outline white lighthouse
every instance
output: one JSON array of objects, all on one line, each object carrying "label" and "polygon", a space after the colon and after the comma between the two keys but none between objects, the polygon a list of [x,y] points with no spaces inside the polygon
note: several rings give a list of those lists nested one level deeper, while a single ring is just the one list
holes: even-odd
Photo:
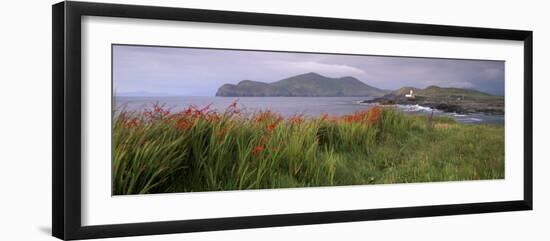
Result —
[{"label": "white lighthouse", "polygon": [[412,89],[410,89],[409,94],[406,94],[405,97],[409,99],[414,99],[415,97],[414,93]]}]

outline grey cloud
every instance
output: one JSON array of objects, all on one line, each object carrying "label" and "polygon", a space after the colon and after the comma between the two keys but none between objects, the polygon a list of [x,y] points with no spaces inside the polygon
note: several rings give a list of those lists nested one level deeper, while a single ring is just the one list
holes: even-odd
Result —
[{"label": "grey cloud", "polygon": [[218,87],[225,83],[236,83],[244,79],[269,82],[307,72],[316,72],[332,77],[353,76],[368,84],[379,88],[394,89],[404,86],[411,86],[423,88],[432,85],[447,87],[471,88],[495,94],[504,94],[504,61],[442,59],[402,57],[313,54],[255,51],[220,50],[204,49],[130,46],[115,46],[113,54],[114,60],[114,84],[117,92],[152,92],[179,95],[214,95]]}]

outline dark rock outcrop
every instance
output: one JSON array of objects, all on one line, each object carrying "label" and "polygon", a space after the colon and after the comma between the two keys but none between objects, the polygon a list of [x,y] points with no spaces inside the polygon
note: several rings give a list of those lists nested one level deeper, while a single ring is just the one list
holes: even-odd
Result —
[{"label": "dark rock outcrop", "polygon": [[[435,86],[431,86],[423,89],[408,87],[404,87],[378,98],[362,102],[365,103],[377,103],[383,105],[418,105],[437,109],[446,112],[450,112],[462,114],[475,113],[483,113],[499,115],[504,115],[504,97],[492,95],[475,90],[455,88],[444,88]],[[414,97],[405,97],[412,89]]]}]

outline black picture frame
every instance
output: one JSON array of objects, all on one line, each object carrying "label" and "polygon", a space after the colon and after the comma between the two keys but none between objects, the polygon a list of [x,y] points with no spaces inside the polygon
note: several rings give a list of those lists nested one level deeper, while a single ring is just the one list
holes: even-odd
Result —
[{"label": "black picture frame", "polygon": [[[532,31],[498,29],[360,20],[239,12],[111,4],[69,1],[58,3],[52,6],[53,42],[52,47],[53,111],[52,190],[52,235],[61,239],[80,239],[206,231],[345,222],[480,213],[526,210],[532,210],[533,199],[532,184],[532,73],[533,35]],[[82,226],[81,221],[81,122],[81,20],[82,16],[95,16],[183,21],[305,28],[317,29],[358,31],[435,36],[466,37],[471,38],[524,41],[524,174],[523,199],[507,201],[393,208],[306,213],[203,219],[91,226]]]}]

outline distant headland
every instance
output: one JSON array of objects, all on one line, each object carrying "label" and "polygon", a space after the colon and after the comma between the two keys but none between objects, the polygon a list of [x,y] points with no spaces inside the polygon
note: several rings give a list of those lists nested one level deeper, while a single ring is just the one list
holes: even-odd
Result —
[{"label": "distant headland", "polygon": [[422,89],[411,87],[404,87],[380,97],[369,100],[361,101],[364,103],[377,103],[383,105],[418,105],[437,109],[446,112],[450,112],[462,114],[477,113],[482,113],[500,115],[504,115],[504,97],[493,95],[479,91],[470,89],[452,88],[446,88],[435,86],[431,86]]},{"label": "distant headland", "polygon": [[412,87],[405,87],[392,91],[374,87],[363,82],[354,77],[349,76],[338,78],[331,78],[312,72],[294,76],[270,83],[248,80],[241,81],[237,84],[225,84],[218,88],[215,96],[228,97],[367,97],[373,99],[361,101],[364,103],[377,103],[383,105],[418,105],[432,108],[447,112],[452,112],[461,114],[474,113],[482,113],[504,115],[504,97],[485,93],[477,90],[448,87],[429,86],[423,89]]},{"label": "distant headland", "polygon": [[366,84],[356,78],[350,76],[338,78],[331,78],[312,72],[294,76],[274,82],[269,83],[247,80],[240,81],[238,84],[225,84],[216,91],[216,96],[235,97],[327,97],[381,97],[390,91],[380,89]]}]

